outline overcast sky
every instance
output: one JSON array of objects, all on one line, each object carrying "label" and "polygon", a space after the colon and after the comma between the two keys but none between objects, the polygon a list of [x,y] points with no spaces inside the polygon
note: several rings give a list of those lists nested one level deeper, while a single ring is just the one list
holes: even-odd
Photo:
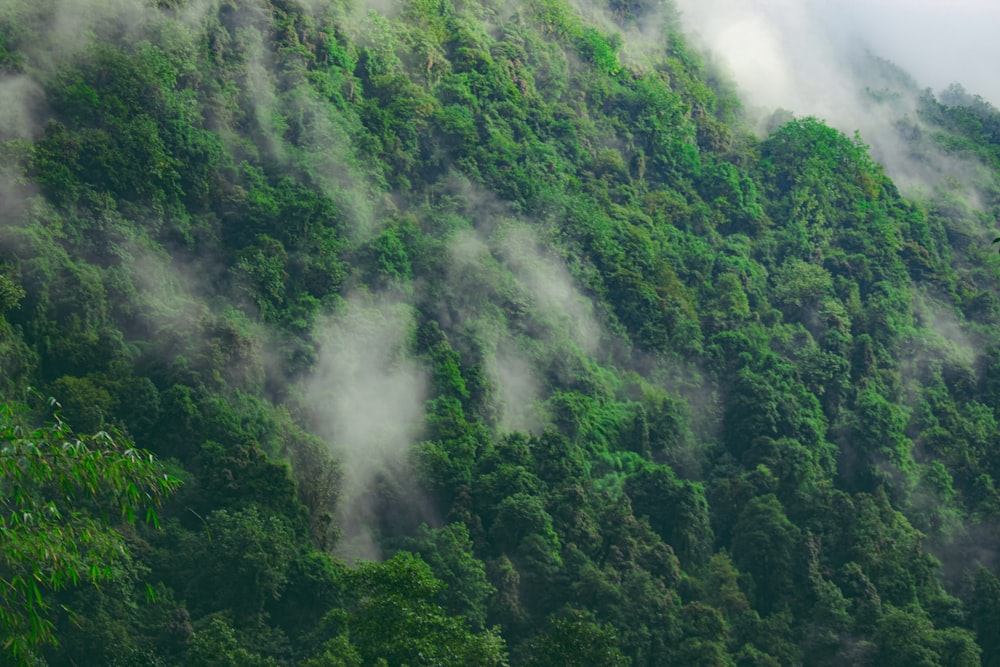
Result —
[{"label": "overcast sky", "polygon": [[842,0],[842,7],[856,18],[857,30],[876,46],[876,51],[910,70],[921,85],[927,85],[937,90],[957,81],[973,92],[981,95],[1000,107],[1000,2],[993,0]]},{"label": "overcast sky", "polygon": [[710,48],[721,56],[753,104],[787,108],[799,114],[833,115],[849,82],[839,67],[846,53],[869,44],[873,52],[905,68],[921,86],[938,91],[955,81],[963,84],[969,92],[981,95],[996,106],[1000,106],[1000,0],[677,0],[688,30],[700,34]]}]

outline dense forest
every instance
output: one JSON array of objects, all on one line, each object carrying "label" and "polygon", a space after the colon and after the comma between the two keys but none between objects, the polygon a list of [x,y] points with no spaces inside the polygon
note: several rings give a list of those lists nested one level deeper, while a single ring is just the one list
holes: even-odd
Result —
[{"label": "dense forest", "polygon": [[909,179],[897,187],[864,136],[777,110],[759,133],[732,80],[688,39],[671,1],[615,0],[600,8],[558,0],[0,0],[0,664],[43,666],[555,666],[1000,665],[1000,258],[991,244],[1000,207],[1000,111],[957,85],[938,94],[920,87],[891,63],[864,55],[859,96],[887,125]]}]

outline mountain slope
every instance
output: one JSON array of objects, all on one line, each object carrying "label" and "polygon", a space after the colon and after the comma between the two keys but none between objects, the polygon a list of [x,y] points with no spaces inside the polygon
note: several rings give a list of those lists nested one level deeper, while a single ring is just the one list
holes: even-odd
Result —
[{"label": "mountain slope", "polygon": [[[973,175],[905,199],[863,143],[811,118],[785,119],[763,140],[746,130],[734,89],[687,44],[671,6],[618,3],[599,13],[556,0],[519,4],[412,2],[372,7],[314,1],[90,0],[84,3],[10,1],[0,8],[0,139],[0,383],[9,401],[33,387],[61,402],[63,417],[82,433],[119,426],[184,482],[161,512],[162,529],[104,521],[123,536],[131,555],[111,584],[46,593],[59,645],[36,645],[32,664],[525,664],[986,664],[995,659],[997,474],[998,259],[989,244],[996,199],[996,109],[960,90],[924,98],[896,127],[913,161],[949,159]],[[914,93],[902,77],[872,98],[875,105]]]}]

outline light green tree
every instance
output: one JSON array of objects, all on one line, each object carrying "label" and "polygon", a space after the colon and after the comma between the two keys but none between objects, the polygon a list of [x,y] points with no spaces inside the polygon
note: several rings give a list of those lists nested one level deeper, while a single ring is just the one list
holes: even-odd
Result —
[{"label": "light green tree", "polygon": [[76,435],[58,416],[47,426],[34,429],[25,426],[26,407],[19,405],[0,404],[0,638],[2,651],[16,662],[27,662],[32,651],[41,645],[58,643],[54,631],[52,593],[87,581],[97,583],[114,578],[115,567],[129,560],[125,541],[114,525],[133,522],[137,514],[156,525],[155,507],[178,485],[178,480],[164,473],[149,452],[135,447],[121,433],[102,431],[92,435]]}]

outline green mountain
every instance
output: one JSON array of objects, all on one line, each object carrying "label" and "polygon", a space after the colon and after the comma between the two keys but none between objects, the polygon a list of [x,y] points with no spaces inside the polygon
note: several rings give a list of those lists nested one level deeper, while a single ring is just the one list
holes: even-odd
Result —
[{"label": "green mountain", "polygon": [[[401,0],[363,4],[335,0],[0,0],[0,399],[0,645],[6,664],[175,666],[998,665],[1000,468],[1000,259],[991,243],[1000,206],[1000,111],[957,86],[935,96],[889,63],[868,56],[859,84],[871,113],[893,119],[874,150],[817,119],[775,113],[766,138],[754,134],[732,83],[686,40],[672,4],[616,1],[601,9],[554,0]],[[876,157],[906,177],[898,189]]]}]

